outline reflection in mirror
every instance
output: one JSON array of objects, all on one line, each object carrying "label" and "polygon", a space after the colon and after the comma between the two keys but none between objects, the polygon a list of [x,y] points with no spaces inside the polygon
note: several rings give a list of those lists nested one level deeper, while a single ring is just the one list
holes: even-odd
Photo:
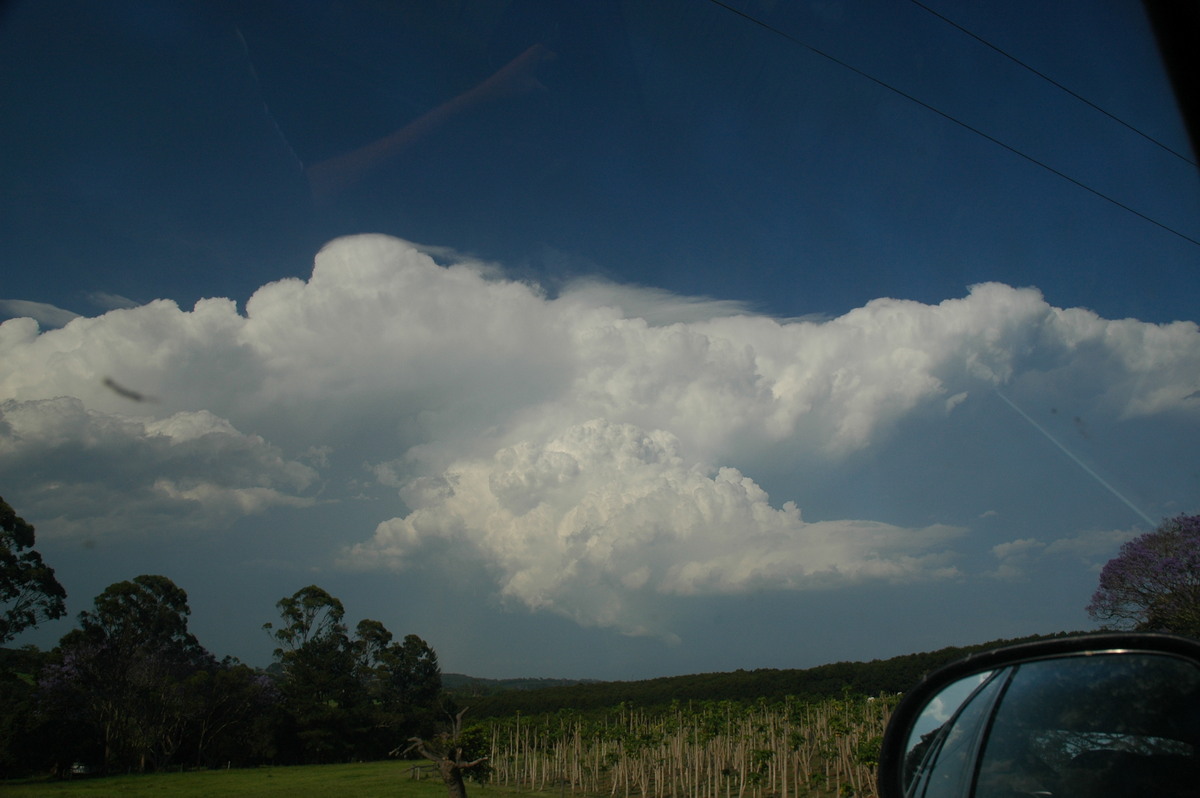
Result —
[{"label": "reflection in mirror", "polygon": [[1038,661],[1017,666],[996,710],[979,765],[975,795],[982,798],[1032,794],[1119,798],[1150,795],[1167,798],[1197,795],[1200,736],[1200,670],[1193,662],[1166,655],[1112,653]]},{"label": "reflection in mirror", "polygon": [[1153,795],[1157,798],[1200,797],[1200,668],[1192,661],[1168,654],[1114,652],[1034,660],[976,674],[948,685],[925,704],[908,731],[903,768],[904,795],[916,798],[1046,796],[1070,796],[1074,798],[1118,798]]},{"label": "reflection in mirror", "polygon": [[919,794],[930,798],[965,794],[974,772],[974,751],[978,748],[980,732],[1002,680],[990,670],[957,681],[940,691],[924,708],[911,729],[906,745],[903,769],[906,794]]},{"label": "reflection in mirror", "polygon": [[945,724],[967,701],[978,688],[988,680],[994,671],[985,671],[953,683],[941,691],[930,701],[914,724],[909,737],[909,751],[924,736]]}]

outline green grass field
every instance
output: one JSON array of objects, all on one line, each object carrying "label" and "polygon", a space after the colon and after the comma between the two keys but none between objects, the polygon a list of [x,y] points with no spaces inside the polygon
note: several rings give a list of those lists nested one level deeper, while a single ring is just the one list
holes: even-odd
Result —
[{"label": "green grass field", "polygon": [[[305,798],[312,796],[323,798],[446,798],[446,789],[437,777],[412,780],[409,775],[412,762],[391,761],[354,764],[134,775],[47,782],[0,782],[0,796],[7,798],[96,798],[111,796],[161,796],[168,798]],[[493,786],[484,787],[468,782],[468,793],[474,798],[506,798],[517,795],[517,790]],[[534,794],[524,790],[521,795],[526,798]]]}]

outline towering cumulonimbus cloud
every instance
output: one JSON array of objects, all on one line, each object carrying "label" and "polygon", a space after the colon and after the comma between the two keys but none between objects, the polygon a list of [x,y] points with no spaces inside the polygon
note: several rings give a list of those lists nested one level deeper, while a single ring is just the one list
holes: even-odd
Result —
[{"label": "towering cumulonimbus cloud", "polygon": [[[790,495],[768,497],[761,484],[775,453],[786,448],[792,463],[834,464],[877,446],[909,417],[952,415],[973,397],[1018,384],[1038,396],[1073,397],[1100,421],[1170,416],[1193,428],[1200,410],[1200,335],[1195,324],[1104,320],[1087,310],[1054,308],[1034,289],[986,283],[936,305],[884,298],[832,319],[775,320],[730,303],[675,297],[654,290],[584,281],[553,294],[508,277],[498,267],[376,235],[335,240],[319,254],[309,280],[287,279],[261,287],[240,311],[232,299],[204,299],[188,311],[162,300],[43,330],[30,318],[0,324],[0,476],[43,535],[144,534],[146,530],[214,528],[234,517],[357,497],[381,508],[369,524],[332,531],[344,567],[402,569],[433,559],[449,568],[455,556],[483,566],[499,593],[522,606],[560,613],[582,623],[661,635],[642,610],[655,599],[954,577],[960,573],[952,548],[969,530],[953,522],[910,527],[866,519],[806,520]],[[997,558],[1054,549],[1035,542],[997,549]]]},{"label": "towering cumulonimbus cloud", "polygon": [[668,432],[596,419],[572,426],[543,444],[524,442],[501,449],[490,457],[460,462],[436,479],[419,479],[407,486],[403,495],[414,512],[380,524],[372,540],[347,550],[350,564],[401,568],[421,558],[421,546],[432,539],[477,552],[499,572],[501,593],[531,608],[553,610],[585,624],[610,625],[631,633],[662,632],[644,628],[642,606],[656,594],[697,595],[834,586],[849,582],[953,577],[957,573],[943,553],[929,553],[962,531],[938,526],[913,531],[865,521],[805,522],[792,502],[775,509],[760,486],[733,467],[711,472],[681,456],[678,439]]}]

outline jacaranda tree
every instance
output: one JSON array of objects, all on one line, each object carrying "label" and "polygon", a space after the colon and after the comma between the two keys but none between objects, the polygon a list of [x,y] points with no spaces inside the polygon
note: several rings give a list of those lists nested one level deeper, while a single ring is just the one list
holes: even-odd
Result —
[{"label": "jacaranda tree", "polygon": [[1125,543],[1116,557],[1107,563],[1101,573],[1099,585],[1087,609],[1089,615],[1107,628],[1170,632],[1200,638],[1200,515],[1181,515],[1164,521],[1157,529]]}]

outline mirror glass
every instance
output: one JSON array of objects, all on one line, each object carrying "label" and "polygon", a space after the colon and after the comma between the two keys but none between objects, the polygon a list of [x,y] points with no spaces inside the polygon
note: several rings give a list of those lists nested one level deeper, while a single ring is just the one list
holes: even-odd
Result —
[{"label": "mirror glass", "polygon": [[920,714],[909,735],[904,773],[907,796],[976,796],[980,798],[1008,798],[1015,795],[1126,796],[1195,796],[1200,772],[1200,669],[1192,661],[1162,654],[1110,653],[1041,660],[1012,666],[958,681],[936,695]]},{"label": "mirror glass", "polygon": [[[903,770],[906,789],[919,777],[921,794],[930,796],[959,794],[969,787],[974,770],[973,763],[978,735],[1002,681],[994,671],[986,671],[954,682],[941,691],[924,707],[908,735]],[[938,765],[935,781],[929,780],[933,774],[931,766],[935,761]]]},{"label": "mirror glass", "polygon": [[941,691],[928,703],[915,723],[910,733],[908,747],[909,751],[919,743],[921,738],[942,726],[951,719],[975,692],[993,675],[994,671],[985,671],[953,683]]}]

